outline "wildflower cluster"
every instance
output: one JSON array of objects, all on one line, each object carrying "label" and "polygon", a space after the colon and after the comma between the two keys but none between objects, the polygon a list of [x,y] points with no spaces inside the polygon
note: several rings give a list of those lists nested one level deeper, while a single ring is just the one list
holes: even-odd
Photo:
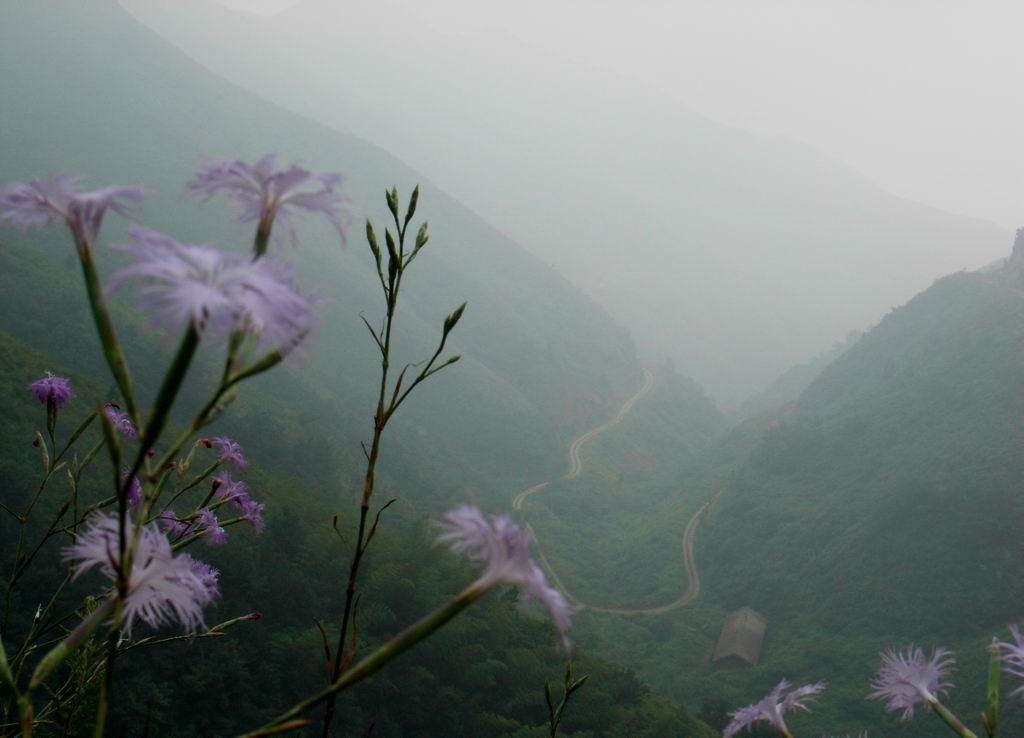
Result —
[{"label": "wildflower cluster", "polygon": [[[80,263],[100,344],[120,396],[95,406],[62,443],[58,442],[58,418],[72,411],[72,380],[49,372],[27,386],[32,395],[46,407],[48,439],[36,434],[44,461],[45,478],[27,510],[14,516],[21,527],[6,599],[49,539],[67,534],[71,543],[62,549],[74,582],[98,571],[106,587],[79,608],[80,624],[40,660],[26,687],[16,685],[1,645],[3,683],[14,691],[24,733],[30,735],[35,719],[34,695],[55,669],[103,627],[109,649],[90,650],[85,659],[104,654],[91,668],[92,680],[102,675],[95,735],[102,734],[117,653],[129,647],[139,624],[153,629],[178,624],[187,634],[206,627],[205,610],[219,598],[219,570],[182,550],[198,540],[215,547],[226,544],[231,526],[242,523],[261,534],[265,506],[252,497],[245,482],[230,477],[248,464],[240,444],[222,435],[190,443],[199,431],[225,411],[239,382],[273,368],[306,340],[316,323],[317,300],[300,290],[289,266],[278,257],[265,255],[267,240],[258,237],[251,256],[222,250],[212,245],[184,244],[163,233],[132,224],[126,243],[115,245],[130,261],[115,271],[104,289],[95,250],[108,212],[134,219],[143,196],[142,188],[114,186],[85,192],[78,177],[58,175],[0,187],[0,224],[31,230],[62,222],[68,229]],[[299,213],[320,214],[340,231],[344,222],[339,174],[314,175],[295,165],[277,172],[271,155],[252,165],[222,161],[204,163],[185,191],[205,199],[222,192],[243,205],[243,220],[257,220],[268,238],[276,219],[294,239],[291,217]],[[129,283],[137,291],[139,309],[156,324],[183,337],[147,414],[142,410],[108,302],[112,292]],[[226,356],[222,382],[178,438],[167,438],[164,432],[200,343],[220,347]],[[39,544],[29,550],[24,527],[49,480],[64,468],[72,489]],[[105,448],[113,469],[111,494],[90,502],[78,485],[83,474]],[[20,673],[24,657],[40,647],[39,636],[54,627],[55,594],[47,608],[41,608],[16,655],[13,674]],[[102,432],[89,452],[76,450],[97,424]],[[46,714],[71,696],[67,684],[39,714]],[[253,619],[245,615],[227,624]],[[5,614],[0,632],[8,631]]]},{"label": "wildflower cluster", "polygon": [[[104,288],[94,253],[108,212],[131,218],[144,193],[137,187],[112,187],[83,192],[78,178],[61,175],[0,187],[0,223],[27,229],[65,223],[80,261],[96,333],[118,394],[94,406],[60,444],[57,419],[73,410],[71,379],[49,373],[28,385],[29,392],[46,407],[48,440],[37,434],[46,476],[30,506],[15,518],[25,526],[36,500],[56,472],[65,469],[72,491],[29,556],[22,529],[6,599],[50,538],[68,536],[61,553],[70,573],[46,607],[41,607],[11,662],[0,642],[0,687],[11,690],[12,700],[3,700],[4,725],[19,725],[25,737],[58,710],[97,706],[92,735],[103,736],[117,658],[124,650],[155,642],[223,635],[227,628],[260,617],[250,612],[208,628],[209,609],[220,600],[221,571],[184,550],[198,542],[214,548],[227,544],[240,523],[257,535],[264,531],[264,508],[241,477],[249,462],[240,443],[223,435],[201,437],[201,431],[227,411],[238,383],[270,370],[306,342],[316,323],[318,300],[301,290],[288,263],[268,251],[270,243],[295,239],[295,216],[320,216],[344,238],[348,214],[340,174],[316,174],[296,165],[278,169],[273,154],[252,163],[225,159],[205,159],[185,192],[204,201],[223,195],[239,207],[240,221],[257,223],[250,255],[224,251],[211,244],[190,244],[134,223],[117,249],[128,258]],[[300,715],[325,702],[324,732],[329,735],[335,695],[384,667],[496,587],[509,583],[548,609],[567,651],[570,607],[529,554],[530,535],[505,516],[488,518],[475,508],[459,507],[443,517],[438,541],[483,566],[483,573],[460,594],[357,662],[355,637],[346,649],[359,567],[376,531],[384,504],[370,525],[367,520],[382,433],[411,391],[460,357],[440,357],[466,305],[445,316],[434,355],[391,378],[388,373],[394,319],[404,274],[429,239],[425,222],[407,241],[407,230],[418,203],[418,188],[401,218],[396,189],[386,193],[395,228],[386,232],[386,259],[368,222],[367,236],[387,308],[380,330],[365,321],[384,360],[356,544],[350,567],[338,647],[333,654],[324,640],[330,666],[327,686],[251,735],[275,735],[310,723]],[[108,301],[123,285],[135,288],[140,312],[180,340],[147,412],[141,405]],[[173,409],[181,417],[181,391],[200,346],[218,348],[225,357],[220,383],[176,437],[167,433]],[[92,500],[78,482],[105,449],[110,466],[111,493]],[[57,619],[53,605],[69,581],[90,582],[94,592],[72,615]],[[556,711],[548,695],[554,732],[571,691],[583,684],[566,674],[566,695]],[[56,645],[41,640],[42,635],[78,617],[77,623]],[[79,679],[57,680],[51,677],[75,653]],[[156,640],[136,632],[175,626],[185,634]],[[88,439],[93,447],[79,454],[77,444]]]},{"label": "wildflower cluster", "polygon": [[[228,540],[227,528],[243,522],[260,534],[264,531],[263,513],[265,506],[252,498],[246,483],[232,478],[229,467],[239,470],[248,466],[240,444],[224,436],[210,439],[204,437],[195,442],[192,452],[183,461],[181,471],[186,471],[205,455],[212,456],[212,460],[201,473],[192,478],[184,487],[188,490],[204,489],[204,494],[194,502],[190,512],[178,515],[169,502],[156,517],[174,543],[199,539],[213,547],[224,545]],[[214,454],[205,454],[205,449],[214,449]]]},{"label": "wildflower cluster", "polygon": [[[918,707],[933,712],[955,734],[963,738],[977,738],[978,734],[969,729],[941,700],[953,687],[951,680],[955,662],[951,652],[937,647],[928,656],[922,648],[912,644],[901,650],[891,648],[882,652],[880,668],[871,681],[872,692],[866,696],[870,699],[884,700],[887,712],[899,713],[901,721],[911,721]],[[794,709],[806,710],[805,700],[820,693],[826,686],[821,682],[804,686],[785,694],[790,684],[784,680],[760,702],[735,711],[723,734],[724,738],[732,738],[760,721],[768,722],[783,738],[793,738],[782,716],[787,712]],[[990,664],[987,688],[987,708],[980,716],[986,735],[995,737],[998,723],[1000,680],[1001,671],[1023,681],[1011,691],[1011,696],[1024,696],[1024,637],[1016,626],[1010,626],[1012,641],[994,639],[990,651]],[[862,732],[857,738],[867,738],[867,732]]]}]

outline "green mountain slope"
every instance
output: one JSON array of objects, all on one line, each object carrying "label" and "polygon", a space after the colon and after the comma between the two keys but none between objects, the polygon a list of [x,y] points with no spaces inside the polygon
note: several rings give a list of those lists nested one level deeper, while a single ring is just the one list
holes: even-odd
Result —
[{"label": "green mountain slope", "polygon": [[[5,6],[0,17],[0,66],[12,71],[0,80],[5,112],[0,122],[0,172],[5,181],[58,170],[87,174],[91,184],[145,182],[150,189],[142,221],[185,240],[209,241],[246,248],[248,228],[233,225],[218,203],[204,207],[177,201],[183,185],[201,154],[222,154],[251,159],[270,149],[315,168],[344,171],[356,214],[351,245],[342,252],[334,239],[314,229],[305,230],[302,247],[291,254],[305,283],[329,299],[309,364],[293,375],[317,400],[302,407],[316,418],[333,418],[318,429],[334,445],[355,449],[367,428],[375,363],[359,313],[376,316],[381,308],[370,277],[371,259],[360,236],[362,216],[382,219],[382,190],[393,182],[407,193],[417,181],[425,186],[420,212],[433,223],[429,258],[420,259],[401,319],[402,360],[419,359],[437,335],[443,315],[465,299],[470,305],[451,348],[465,357],[457,368],[411,401],[392,441],[428,466],[443,447],[444,474],[457,467],[468,486],[486,498],[487,488],[553,462],[551,450],[578,428],[609,411],[641,376],[629,338],[602,311],[557,274],[385,152],[355,137],[345,136],[285,112],[215,78],[134,21],[113,2],[68,5],[46,2]],[[64,233],[56,230],[27,238],[6,231],[0,257],[4,272],[15,277],[5,289],[0,329],[56,353],[71,344],[88,323],[53,317],[78,303],[56,284],[78,289]],[[39,294],[52,294],[55,313],[39,308]],[[116,260],[103,246],[102,267],[109,268]],[[27,66],[21,60],[39,56],[46,62]]]},{"label": "green mountain slope", "polygon": [[[1021,494],[1024,438],[1024,282],[1015,271],[955,274],[944,278],[887,317],[821,373],[732,474],[727,490],[711,514],[700,551],[710,597],[725,609],[751,604],[769,617],[770,652],[753,677],[787,670],[792,678],[826,677],[837,686],[825,715],[843,715],[842,728],[882,724],[880,707],[868,712],[857,698],[858,684],[863,698],[876,651],[887,645],[915,641],[957,647],[962,665],[954,701],[970,715],[982,696],[982,647],[988,638],[1024,616],[1024,498]],[[1007,731],[1020,730],[1024,710],[1010,703]]]},{"label": "green mountain slope", "polygon": [[730,420],[735,424],[753,420],[761,422],[770,421],[777,413],[784,411],[820,376],[823,371],[860,338],[861,332],[852,330],[843,342],[837,342],[828,350],[819,354],[804,362],[793,366],[761,390],[745,400],[739,407],[729,413]]}]

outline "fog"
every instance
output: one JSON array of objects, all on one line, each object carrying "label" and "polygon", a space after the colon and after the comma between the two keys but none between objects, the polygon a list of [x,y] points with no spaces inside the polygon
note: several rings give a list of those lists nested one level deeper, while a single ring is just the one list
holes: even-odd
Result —
[{"label": "fog", "polygon": [[219,11],[209,1],[168,4],[128,0],[125,6],[209,68],[289,108],[373,141],[428,174],[436,183],[574,282],[628,328],[650,359],[670,358],[730,408],[788,369],[864,328],[945,272],[977,268],[1005,254],[1010,241],[1014,187],[1021,164],[1011,140],[1021,109],[1013,94],[991,94],[1001,84],[1010,91],[1012,45],[979,36],[970,54],[950,34],[967,32],[950,10],[928,16],[943,37],[915,27],[913,9],[857,11],[852,5],[784,6],[772,14],[756,6],[642,4],[432,4],[430,14],[417,4],[299,2],[266,16],[271,4],[251,5],[265,14]]},{"label": "fog", "polygon": [[[493,30],[544,49],[657,86],[712,118],[759,134],[792,136],[852,165],[890,192],[951,211],[985,218],[1010,228],[1019,226],[1024,160],[1020,145],[1024,106],[1013,91],[1023,69],[1017,46],[1017,30],[1024,21],[1024,8],[1013,2],[877,2],[788,0],[775,2],[693,2],[590,0],[499,2],[492,0],[438,0],[429,3],[397,1],[437,30],[466,34]],[[295,4],[296,0],[223,0],[226,7],[271,15]]]},{"label": "fog", "polygon": [[766,135],[789,136],[812,145],[853,166],[888,191],[953,212],[989,219],[1010,228],[1020,225],[1024,154],[1021,147],[1024,105],[1014,91],[1024,67],[1019,53],[1017,31],[1024,22],[1024,8],[1017,2],[880,2],[787,0],[780,2],[630,2],[571,0],[518,3],[447,1],[428,4],[399,1],[436,28],[472,33],[489,27],[542,47],[658,86],[711,118]]}]

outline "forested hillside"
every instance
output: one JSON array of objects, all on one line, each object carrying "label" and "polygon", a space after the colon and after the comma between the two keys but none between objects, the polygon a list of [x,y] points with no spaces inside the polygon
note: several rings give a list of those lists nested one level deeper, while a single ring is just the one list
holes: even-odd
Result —
[{"label": "forested hillside", "polygon": [[[1024,520],[1021,491],[1024,399],[1024,285],[1017,270],[951,274],[889,315],[821,373],[791,408],[777,415],[754,450],[731,469],[728,487],[710,516],[700,550],[710,598],[727,610],[749,604],[768,616],[771,634],[761,682],[783,672],[796,679],[825,678],[833,684],[817,725],[853,730],[860,725],[881,725],[882,712],[862,702],[877,652],[887,645],[916,642],[955,648],[960,666],[953,701],[970,715],[983,696],[985,642],[1024,616],[1024,546],[1020,534]],[[1024,718],[1024,710],[1010,703],[1005,728],[1011,735]],[[906,735],[930,735],[928,724],[900,729]]]},{"label": "forested hillside", "polygon": [[[532,468],[557,461],[550,450],[594,418],[607,414],[641,377],[627,334],[565,280],[381,149],[286,113],[217,79],[143,28],[111,1],[70,6],[45,2],[3,8],[0,61],[5,69],[19,69],[18,60],[46,51],[47,61],[30,77],[11,73],[0,80],[0,98],[19,102],[7,107],[0,123],[0,168],[6,181],[61,171],[87,176],[87,185],[145,182],[149,191],[141,216],[147,226],[167,231],[180,239],[245,248],[251,237],[246,226],[229,226],[221,208],[179,200],[185,183],[202,155],[223,155],[253,160],[269,150],[314,169],[343,171],[354,215],[349,246],[341,247],[335,234],[311,228],[302,232],[302,246],[283,252],[296,266],[304,284],[325,297],[320,329],[307,364],[285,381],[303,385],[304,396],[289,397],[290,411],[312,420],[322,464],[334,463],[333,453],[358,455],[358,441],[368,429],[376,364],[371,339],[359,317],[379,315],[382,306],[374,289],[372,260],[362,235],[362,218],[383,215],[383,189],[395,184],[406,197],[416,183],[423,185],[420,213],[432,222],[429,258],[420,259],[399,324],[400,360],[419,360],[439,335],[442,317],[464,301],[470,304],[451,349],[463,355],[457,375],[438,377],[432,392],[413,398],[393,439],[403,449],[393,457],[417,468],[433,494],[441,484],[454,493],[483,495],[503,481],[530,475]],[[9,279],[0,326],[20,339],[58,354],[70,350],[84,369],[97,366],[80,325],[52,319],[78,302],[78,276],[61,232],[26,238],[7,230],[0,256]],[[104,242],[101,270],[119,262]],[[38,300],[41,293],[51,296],[53,313]],[[82,87],[82,77],[103,83]]]},{"label": "forested hillside", "polygon": [[[27,57],[46,58],[29,76],[15,73],[0,77],[0,100],[9,101],[0,120],[0,174],[3,182],[56,172],[83,174],[88,187],[120,182],[148,186],[140,220],[184,240],[248,249],[250,227],[230,225],[221,204],[180,200],[184,185],[203,154],[254,159],[271,150],[316,170],[342,170],[353,216],[347,246],[325,229],[300,227],[299,246],[274,247],[296,265],[299,281],[322,297],[320,325],[305,355],[285,369],[247,385],[228,418],[211,430],[239,439],[253,464],[245,480],[267,510],[264,538],[241,532],[209,559],[223,570],[222,620],[258,609],[264,616],[213,642],[159,646],[167,655],[120,672],[121,687],[146,698],[122,702],[111,718],[111,734],[224,735],[249,727],[325,681],[322,649],[313,618],[323,618],[332,636],[343,592],[347,550],[330,527],[336,513],[343,538],[351,534],[363,458],[359,443],[370,434],[377,357],[360,315],[374,323],[382,313],[361,220],[383,215],[383,189],[395,183],[404,197],[421,183],[419,214],[431,221],[431,241],[417,261],[400,311],[396,341],[401,361],[418,361],[436,343],[444,316],[464,300],[470,305],[449,348],[463,358],[404,405],[383,448],[378,493],[399,501],[387,512],[369,558],[359,637],[364,644],[377,643],[448,597],[471,578],[470,568],[433,546],[429,520],[454,503],[472,502],[493,510],[506,509],[521,481],[561,468],[564,448],[577,432],[611,413],[643,376],[628,335],[568,282],[384,151],[276,108],[214,77],[141,27],[112,1],[85,4],[31,3],[0,9],[0,67],[19,70]],[[503,592],[345,702],[344,735],[410,735],[540,735],[546,720],[542,682],[559,679],[564,662],[550,629]],[[47,369],[71,376],[82,409],[115,395],[96,345],[71,244],[62,228],[23,234],[6,229],[0,237],[2,381],[5,414],[1,465],[6,504],[21,508],[34,483],[37,461],[30,440],[41,419],[24,386]],[[706,728],[624,669],[601,660],[582,642],[575,657],[578,672],[592,675],[562,727],[571,736],[707,735]],[[144,398],[154,395],[154,372],[168,357],[172,346],[129,306],[127,291],[115,294],[115,317]],[[55,541],[39,554],[55,567],[23,585],[12,605],[17,628],[33,612],[32,597],[59,576]],[[125,258],[107,246],[124,236],[112,219],[96,252],[101,272],[107,274]],[[202,356],[192,372],[199,384],[215,382],[215,356]],[[5,519],[0,548],[6,560],[15,523]],[[181,399],[186,408],[199,398],[195,389]],[[178,678],[183,666],[203,680]]]},{"label": "forested hillside", "polygon": [[[251,468],[241,475],[256,497],[267,505],[267,530],[260,537],[248,529],[232,528],[225,548],[203,550],[201,555],[222,570],[222,601],[207,615],[210,625],[256,611],[261,619],[240,624],[220,639],[156,646],[160,654],[128,655],[119,680],[121,688],[140,698],[124,701],[112,716],[111,735],[135,736],[147,725],[149,734],[172,737],[232,735],[256,725],[324,683],[324,661],[313,618],[325,619],[328,632],[336,632],[329,618],[341,608],[344,547],[325,520],[324,490],[315,481]],[[514,593],[501,591],[388,672],[349,694],[340,704],[345,716],[338,735],[363,737],[371,724],[378,736],[441,735],[545,736],[544,682],[559,680],[563,657],[548,626],[521,608]],[[359,641],[367,650],[456,593],[474,574],[465,563],[432,545],[434,533],[426,517],[398,509],[386,520],[368,563],[365,603],[360,615]],[[566,718],[564,735],[577,738],[682,735],[700,737],[712,735],[683,709],[652,692],[632,671],[609,663],[584,650],[575,657],[576,672],[592,678]],[[38,376],[47,368],[70,375],[76,395],[69,409],[82,412],[105,397],[102,384],[0,333],[0,397],[6,410],[5,432],[0,439],[0,475],[5,505],[22,509],[39,478],[38,452],[30,443],[42,417],[38,403],[24,390],[25,378]],[[16,590],[10,609],[27,617],[34,612],[33,593],[50,589],[63,575],[55,563],[60,545],[55,541],[42,551],[41,567]],[[0,557],[7,562],[18,526],[7,515],[0,519]],[[85,478],[85,496],[102,487],[104,473],[93,468]],[[68,603],[91,590],[92,582],[64,595]],[[269,466],[285,466],[286,449],[268,458]],[[55,508],[61,497],[44,497],[43,508]],[[241,401],[243,415],[261,400]],[[416,485],[414,475],[396,486]],[[272,429],[259,422],[255,431]],[[25,624],[18,617],[15,633]]]}]

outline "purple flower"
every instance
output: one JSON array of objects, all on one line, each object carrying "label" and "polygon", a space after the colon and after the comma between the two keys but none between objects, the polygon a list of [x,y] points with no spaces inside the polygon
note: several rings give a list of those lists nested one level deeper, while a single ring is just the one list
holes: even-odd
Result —
[{"label": "purple flower", "polygon": [[227,540],[227,534],[223,527],[220,526],[219,521],[213,511],[208,508],[203,508],[197,516],[198,532],[202,535],[203,539],[209,546],[214,547],[220,546],[225,544]]},{"label": "purple flower", "polygon": [[243,469],[247,466],[247,462],[243,455],[240,444],[226,437],[215,437],[209,440],[217,449],[220,455],[219,462],[230,462],[238,469]]},{"label": "purple flower", "polygon": [[252,165],[239,160],[211,157],[201,162],[194,178],[186,186],[186,191],[206,202],[218,194],[225,194],[240,207],[239,222],[258,222],[258,239],[266,243],[276,222],[281,225],[284,233],[293,243],[296,239],[292,217],[301,212],[323,216],[345,240],[344,227],[349,217],[343,206],[348,199],[337,190],[343,179],[339,173],[315,174],[294,164],[285,169],[275,171],[276,155],[268,154]]},{"label": "purple flower", "polygon": [[237,506],[240,512],[240,520],[254,528],[258,534],[262,534],[264,530],[263,513],[265,509],[264,505],[253,500],[250,496],[245,482],[233,480],[227,472],[221,472],[214,477],[214,482],[217,486],[215,493],[216,498],[225,503],[229,502]]},{"label": "purple flower", "polygon": [[750,730],[754,723],[761,721],[767,721],[778,731],[786,736],[790,734],[784,719],[784,714],[794,709],[805,710],[809,708],[803,703],[821,693],[825,688],[825,682],[818,682],[797,688],[784,695],[783,694],[791,685],[784,678],[770,693],[759,702],[743,708],[732,713],[732,719],[723,733],[723,738],[732,738],[744,730]]},{"label": "purple flower", "polygon": [[[1024,679],[1024,638],[1017,626],[1013,624],[1010,628],[1014,643],[997,641],[995,645],[1002,653],[1001,657],[1004,671],[1008,674],[1018,678]],[[1011,692],[1011,696],[1024,695],[1024,683]]]},{"label": "purple flower", "polygon": [[207,597],[209,601],[214,601],[220,598],[220,595],[218,583],[220,574],[219,570],[214,567],[199,560],[193,558],[188,554],[182,554],[182,557],[188,560],[192,572],[197,578],[202,588],[203,594]]},{"label": "purple flower", "polygon": [[245,482],[233,480],[228,472],[220,472],[214,478],[214,482],[217,486],[215,491],[215,495],[218,500],[225,502],[232,502],[242,508],[249,497],[248,491]]},{"label": "purple flower", "polygon": [[257,534],[262,534],[264,530],[263,512],[266,506],[256,502],[247,496],[245,496],[240,503],[241,511],[241,520],[249,525],[255,530]]},{"label": "purple flower", "polygon": [[42,404],[52,404],[57,408],[62,408],[73,396],[69,379],[53,375],[50,371],[46,371],[46,376],[29,384],[28,388]]},{"label": "purple flower", "polygon": [[[133,509],[137,509],[143,499],[143,489],[138,477],[133,477],[129,486],[127,494],[127,504]],[[122,481],[126,480],[131,470],[127,465],[122,470],[121,477]]]},{"label": "purple flower", "polygon": [[137,430],[132,423],[127,413],[119,411],[116,405],[108,404],[104,408],[104,413],[116,431],[122,435],[126,440],[134,440],[138,435]]},{"label": "purple flower", "polygon": [[175,331],[192,322],[201,330],[209,330],[223,338],[241,329],[257,336],[261,346],[286,352],[295,347],[311,330],[315,322],[314,301],[295,290],[290,269],[282,262],[269,257],[253,262],[236,254],[223,252],[211,246],[182,244],[163,234],[135,226],[130,232],[132,243],[120,247],[135,258],[135,263],[116,271],[111,280],[112,289],[129,280],[140,282],[139,290],[143,309],[153,312],[156,321]]},{"label": "purple flower", "polygon": [[927,660],[922,649],[911,644],[904,653],[890,648],[883,652],[881,666],[870,685],[876,690],[868,696],[872,699],[887,699],[886,709],[890,711],[903,710],[902,720],[912,719],[916,705],[937,703],[939,694],[954,686],[947,680],[953,670],[954,660],[948,650],[941,648],[934,649],[931,658]]},{"label": "purple flower", "polygon": [[175,513],[171,510],[165,510],[159,514],[158,518],[160,522],[166,527],[167,533],[170,537],[176,539],[181,537],[187,532],[189,525],[185,522],[178,519]]},{"label": "purple flower", "polygon": [[567,651],[569,647],[567,632],[570,626],[570,609],[562,593],[549,586],[542,570],[529,556],[530,536],[506,516],[495,516],[490,523],[478,508],[462,506],[445,514],[439,526],[443,531],[437,542],[447,544],[454,553],[466,553],[471,560],[485,565],[485,571],[476,584],[485,590],[504,583],[515,584],[526,598],[535,598],[547,607],[558,629]]},{"label": "purple flower", "polygon": [[[130,636],[133,625],[140,620],[155,628],[176,620],[190,631],[204,624],[202,609],[214,599],[209,578],[197,574],[194,559],[186,555],[175,556],[167,537],[155,526],[149,525],[142,528],[129,572],[127,595],[124,602],[123,627],[125,634]],[[95,512],[87,522],[87,526],[72,545],[64,550],[64,560],[73,561],[75,579],[96,567],[111,583],[117,579],[116,569],[119,555],[118,522],[117,517]],[[128,520],[125,532],[127,540],[133,540],[133,524]]]},{"label": "purple flower", "polygon": [[0,224],[7,223],[25,229],[47,226],[57,219],[63,219],[75,235],[93,241],[97,237],[107,210],[112,210],[128,218],[130,214],[127,202],[139,202],[143,197],[142,188],[113,186],[90,192],[78,192],[80,178],[67,175],[56,175],[50,177],[34,179],[27,183],[19,182],[12,183],[0,189]]}]

